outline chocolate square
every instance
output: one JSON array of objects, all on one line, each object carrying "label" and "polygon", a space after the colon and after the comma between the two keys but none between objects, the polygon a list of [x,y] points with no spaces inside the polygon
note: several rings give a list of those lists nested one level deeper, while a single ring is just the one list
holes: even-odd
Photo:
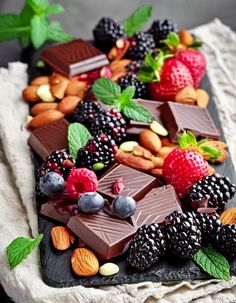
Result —
[{"label": "chocolate square", "polygon": [[169,133],[170,138],[173,142],[177,142],[178,137],[184,130],[188,130],[192,132],[195,136],[203,138],[209,138],[218,140],[220,136],[220,131],[216,127],[214,122],[209,113],[207,109],[196,106],[191,105],[187,105],[174,102],[165,102],[161,107],[160,105],[161,116]]}]

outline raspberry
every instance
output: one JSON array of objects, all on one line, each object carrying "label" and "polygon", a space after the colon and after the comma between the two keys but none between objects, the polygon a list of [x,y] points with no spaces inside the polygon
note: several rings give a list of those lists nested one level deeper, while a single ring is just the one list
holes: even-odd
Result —
[{"label": "raspberry", "polygon": [[68,176],[66,183],[66,190],[69,195],[71,198],[76,200],[82,193],[89,192],[95,192],[97,188],[98,184],[98,181],[95,173],[92,171],[86,168],[81,168],[79,169],[73,169]]}]

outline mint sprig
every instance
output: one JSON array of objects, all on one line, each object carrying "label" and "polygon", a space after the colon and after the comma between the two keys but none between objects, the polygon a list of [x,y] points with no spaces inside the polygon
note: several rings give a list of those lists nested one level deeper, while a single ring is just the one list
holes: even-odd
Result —
[{"label": "mint sprig", "polygon": [[136,9],[132,15],[123,21],[124,30],[125,34],[129,37],[131,37],[142,29],[144,25],[150,18],[152,14],[153,9],[153,5],[150,5],[146,4],[148,5],[143,5]]},{"label": "mint sprig", "polygon": [[76,122],[70,124],[68,130],[68,138],[69,152],[74,159],[78,158],[77,157],[77,153],[79,149],[87,144],[88,140],[92,137],[88,129],[82,124]]},{"label": "mint sprig", "polygon": [[49,41],[55,41],[60,42],[69,41],[75,38],[70,35],[66,34],[58,22],[52,21],[51,23],[48,16],[55,14],[61,14],[64,10],[62,6],[58,4],[50,5],[47,0],[26,0],[23,9],[19,15],[14,14],[10,14],[0,15],[0,42],[3,41],[15,39],[19,39],[20,42],[23,47],[27,47],[31,42],[36,50],[44,44]]},{"label": "mint sprig", "polygon": [[23,261],[40,243],[43,237],[43,234],[40,234],[34,239],[22,237],[19,237],[14,240],[8,245],[6,253],[7,253],[7,258],[11,269],[15,268],[15,267]]},{"label": "mint sprig", "polygon": [[135,86],[130,86],[121,92],[119,85],[111,80],[106,78],[100,78],[95,81],[92,87],[93,92],[97,99],[111,107],[115,108],[123,114],[128,118],[141,122],[145,122],[150,123],[154,120],[154,118],[145,107],[136,102],[133,98],[135,93]]},{"label": "mint sprig", "polygon": [[209,247],[203,247],[193,256],[193,260],[206,272],[215,278],[225,280],[229,280],[230,278],[229,268],[230,268],[229,264],[225,257],[214,249],[215,248]]}]

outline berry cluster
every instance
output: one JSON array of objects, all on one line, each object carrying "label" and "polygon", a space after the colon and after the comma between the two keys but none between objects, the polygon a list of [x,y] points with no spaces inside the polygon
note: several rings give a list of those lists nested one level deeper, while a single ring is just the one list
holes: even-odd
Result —
[{"label": "berry cluster", "polygon": [[144,83],[138,80],[136,76],[133,74],[129,75],[126,75],[118,79],[118,83],[122,90],[130,86],[135,86],[135,88],[136,88],[134,97],[137,98],[141,98],[146,99],[148,98],[148,94],[147,85]]}]

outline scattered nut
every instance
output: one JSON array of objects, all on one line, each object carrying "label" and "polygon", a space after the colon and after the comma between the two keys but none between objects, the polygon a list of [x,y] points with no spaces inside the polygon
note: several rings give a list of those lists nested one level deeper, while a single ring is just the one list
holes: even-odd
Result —
[{"label": "scattered nut", "polygon": [[40,102],[42,103],[35,104],[31,109],[31,113],[34,117],[35,116],[39,114],[44,111],[52,109],[56,110],[56,109],[58,105],[56,102],[50,102],[44,103],[46,102]]},{"label": "scattered nut", "polygon": [[227,150],[223,148],[217,147],[217,149],[221,151],[222,155],[216,160],[215,159],[215,164],[219,164],[224,162],[229,156],[229,154]]},{"label": "scattered nut", "polygon": [[116,72],[118,73],[113,73],[111,78],[109,78],[113,81],[116,81],[121,77],[125,76],[127,74],[124,72]]},{"label": "scattered nut", "polygon": [[71,262],[72,268],[75,274],[79,276],[87,277],[96,275],[99,270],[99,263],[97,258],[94,253],[90,250],[82,247],[83,248],[78,248],[74,250],[71,258]]},{"label": "scattered nut", "polygon": [[207,146],[211,146],[217,148],[223,148],[223,149],[227,148],[227,144],[225,142],[216,140],[208,140],[207,142]]},{"label": "scattered nut", "polygon": [[87,87],[86,83],[82,81],[77,81],[79,80],[75,79],[71,81],[70,81],[66,89],[65,94],[68,96],[77,96],[81,98],[83,98],[84,93],[87,88]]},{"label": "scattered nut", "polygon": [[70,233],[68,229],[66,227],[62,226],[57,226],[53,228],[52,228],[51,232],[51,236],[52,242],[55,248],[59,250],[65,250],[69,248],[71,244],[70,237]]},{"label": "scattered nut", "polygon": [[130,64],[131,60],[125,59],[121,59],[123,60],[117,60],[113,61],[110,65],[110,67],[112,74],[123,72],[125,72],[125,69],[128,64]]},{"label": "scattered nut", "polygon": [[157,152],[161,149],[162,145],[160,140],[157,134],[151,130],[147,129],[144,129],[140,134],[140,145],[146,148],[151,151],[156,152]]},{"label": "scattered nut", "polygon": [[181,103],[187,104],[191,104],[194,105],[197,98],[197,94],[195,89],[192,87],[186,87],[178,91],[178,92],[175,97],[175,101]]},{"label": "scattered nut", "polygon": [[34,85],[38,86],[46,84],[49,84],[49,77],[47,76],[42,76],[35,78],[31,83],[30,85]]},{"label": "scattered nut", "polygon": [[154,166],[153,162],[147,159],[141,158],[143,157],[138,157],[134,155],[131,153],[127,153],[119,149],[115,155],[115,160],[119,163],[142,171],[148,171],[155,167]]},{"label": "scattered nut", "polygon": [[132,152],[134,148],[134,147],[139,145],[138,142],[134,141],[125,141],[127,142],[123,142],[120,146],[119,149],[125,152]]},{"label": "scattered nut", "polygon": [[36,92],[39,98],[44,102],[53,102],[55,99],[51,92],[50,87],[50,85],[46,84],[42,85],[40,85],[37,90],[37,92]]},{"label": "scattered nut", "polygon": [[65,93],[65,92],[70,81],[68,78],[58,73],[56,73],[54,72],[50,77],[49,79],[51,87],[51,91],[53,96],[58,99],[62,99],[64,97]]},{"label": "scattered nut", "polygon": [[28,126],[29,128],[33,128],[34,129],[40,127],[40,126],[48,124],[56,121],[64,117],[64,114],[59,111],[55,110],[49,110],[42,112],[36,116],[32,119]]},{"label": "scattered nut", "polygon": [[164,160],[169,154],[169,153],[173,151],[178,145],[176,143],[174,146],[174,144],[170,146],[165,146],[161,148],[157,154],[157,156],[162,157]]},{"label": "scattered nut", "polygon": [[152,159],[153,165],[154,163],[154,168],[162,168],[163,166],[164,160],[165,159],[161,157],[157,157],[153,156]]},{"label": "scattered nut", "polygon": [[59,103],[57,109],[63,113],[63,114],[68,115],[72,114],[80,101],[82,99],[76,96],[65,96]]},{"label": "scattered nut", "polygon": [[174,143],[169,139],[171,138],[167,137],[163,137],[162,139],[161,137],[162,146],[169,146]]},{"label": "scattered nut", "polygon": [[199,107],[206,108],[207,108],[209,101],[209,96],[207,92],[205,90],[201,89],[197,89],[196,91],[197,95],[196,102],[197,100],[197,104]]},{"label": "scattered nut", "polygon": [[35,102],[40,101],[40,99],[36,92],[37,92],[38,88],[38,86],[35,86],[31,85],[27,87],[23,90],[22,95],[22,96],[26,102],[32,103]]},{"label": "scattered nut", "polygon": [[193,41],[193,36],[186,30],[184,29],[179,32],[179,37],[181,44],[185,45],[186,46],[190,45]]},{"label": "scattered nut", "polygon": [[102,265],[99,269],[99,273],[103,276],[109,276],[117,274],[119,272],[119,268],[116,264],[112,263],[106,263]]},{"label": "scattered nut", "polygon": [[136,156],[142,157],[146,159],[152,160],[153,155],[150,151],[143,147],[139,145],[137,146],[135,146],[133,150],[133,154]]},{"label": "scattered nut", "polygon": [[168,131],[162,126],[164,125],[162,125],[156,121],[153,121],[150,125],[150,129],[156,133],[157,134],[162,136],[166,136],[168,135]]},{"label": "scattered nut", "polygon": [[211,175],[215,173],[215,169],[213,167],[209,165],[208,175],[210,176]]},{"label": "scattered nut", "polygon": [[236,224],[236,208],[228,208],[230,209],[226,209],[220,216],[220,219],[222,223],[222,224],[226,225],[224,224]]},{"label": "scattered nut", "polygon": [[162,177],[163,173],[163,169],[159,168],[155,168],[151,170],[151,174],[155,176],[156,177]]}]

